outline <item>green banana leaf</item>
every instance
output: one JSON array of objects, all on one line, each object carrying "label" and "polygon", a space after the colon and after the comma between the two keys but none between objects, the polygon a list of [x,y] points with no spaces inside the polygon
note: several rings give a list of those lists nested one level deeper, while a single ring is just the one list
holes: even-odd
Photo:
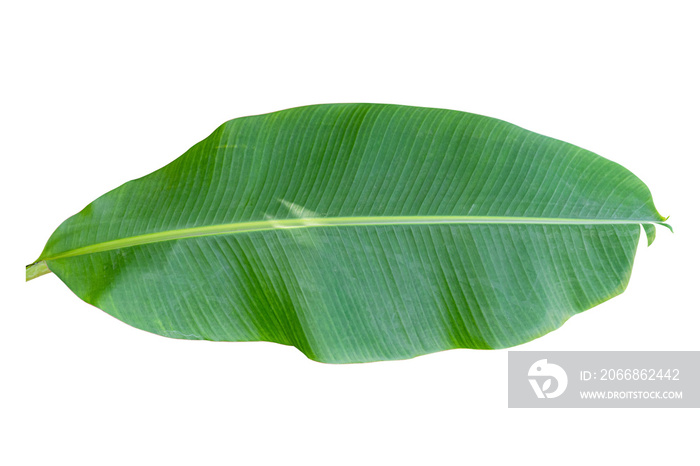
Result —
[{"label": "green banana leaf", "polygon": [[652,243],[656,224],[664,224],[646,185],[624,167],[583,149],[492,118],[451,110],[375,104],[333,104],[302,107],[229,121],[169,165],[107,193],[58,226],[37,261],[27,267],[27,280],[52,271],[82,300],[139,329],[174,338],[222,341],[268,341],[295,346],[313,360],[336,363],[400,359],[453,348],[506,348],[532,340],[561,326],[568,318],[624,292],[629,279],[642,225]]}]

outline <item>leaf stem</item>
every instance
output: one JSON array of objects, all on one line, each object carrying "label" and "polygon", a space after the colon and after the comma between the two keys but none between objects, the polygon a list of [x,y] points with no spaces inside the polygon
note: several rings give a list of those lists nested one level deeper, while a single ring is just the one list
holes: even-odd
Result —
[{"label": "leaf stem", "polygon": [[51,273],[51,271],[47,265],[46,261],[39,261],[32,264],[26,266],[26,281],[29,281],[33,279],[46,274]]}]

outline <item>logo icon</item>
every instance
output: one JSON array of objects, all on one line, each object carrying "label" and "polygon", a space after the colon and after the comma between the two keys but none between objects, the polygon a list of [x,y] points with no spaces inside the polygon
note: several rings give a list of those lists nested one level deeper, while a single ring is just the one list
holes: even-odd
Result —
[{"label": "logo icon", "polygon": [[[547,359],[542,359],[535,362],[528,371],[529,381],[538,398],[555,398],[561,395],[566,389],[568,382],[568,378],[566,372],[558,365],[547,362]],[[556,388],[550,391],[553,379],[556,380]],[[540,379],[542,383],[540,386]]]}]

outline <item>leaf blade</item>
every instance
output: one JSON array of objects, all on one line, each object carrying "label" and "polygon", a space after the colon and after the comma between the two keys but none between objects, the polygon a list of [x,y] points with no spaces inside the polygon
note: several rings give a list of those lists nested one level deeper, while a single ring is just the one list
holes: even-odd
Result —
[{"label": "leaf blade", "polygon": [[455,347],[494,348],[517,345],[557,328],[569,317],[622,292],[628,282],[640,227],[662,222],[645,185],[624,168],[587,151],[490,118],[446,110],[365,104],[341,104],[303,108],[229,121],[169,166],[110,192],[61,225],[40,257],[78,296],[138,328],[177,338],[247,341],[264,340],[294,345],[312,359],[330,362],[352,362],[404,358]]}]

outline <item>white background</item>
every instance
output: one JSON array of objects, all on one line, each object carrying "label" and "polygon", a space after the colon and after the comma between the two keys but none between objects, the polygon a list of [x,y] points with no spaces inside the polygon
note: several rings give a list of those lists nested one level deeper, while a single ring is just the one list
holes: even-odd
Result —
[{"label": "white background", "polygon": [[697,460],[698,410],[508,410],[505,351],[454,350],[405,361],[338,366],[311,362],[295,349],[269,343],[218,343],[171,340],[134,329],[76,298],[53,274],[24,284],[24,265],[33,261],[59,223],[108,190],[167,164],[228,119],[308,104],[340,102],[378,102],[449,108],[489,115],[584,147],[627,166],[650,187],[660,213],[670,216],[676,233],[661,229],[653,247],[640,246],[631,282],[625,294],[571,319],[561,329],[517,349],[526,350],[699,350],[697,170],[699,117],[698,28],[696,2],[362,2],[148,2],[17,2],[3,6],[1,36],[2,263],[0,318],[0,463],[8,465],[217,464],[503,464],[507,461],[532,464],[690,464]]}]

